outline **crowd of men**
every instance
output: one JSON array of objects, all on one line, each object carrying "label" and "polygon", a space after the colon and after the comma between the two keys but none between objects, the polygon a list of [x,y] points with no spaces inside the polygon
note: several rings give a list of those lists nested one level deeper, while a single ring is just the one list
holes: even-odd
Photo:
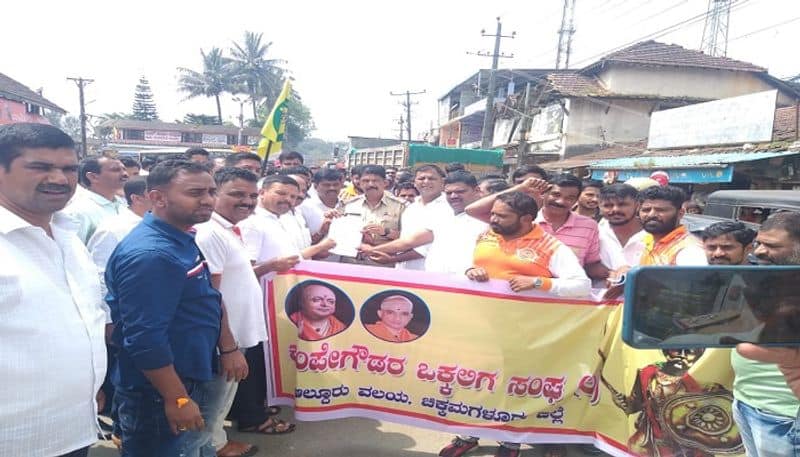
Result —
[{"label": "crowd of men", "polygon": [[[266,405],[264,295],[259,280],[287,271],[305,259],[461,275],[475,281],[503,280],[513,293],[536,289],[563,297],[587,297],[593,284],[618,293],[618,278],[635,265],[745,264],[750,253],[763,264],[800,265],[800,214],[787,212],[771,216],[757,234],[740,223],[724,222],[710,226],[698,239],[681,224],[687,198],[682,189],[656,180],[638,188],[624,183],[584,182],[570,174],[552,174],[535,165],[519,167],[507,180],[501,175],[476,176],[455,163],[444,169],[430,163],[411,170],[369,165],[353,167],[348,178],[337,168],[309,169],[298,152],[280,154],[280,172],[263,176],[263,163],[257,154],[239,153],[213,160],[204,149],[189,149],[183,157],[155,164],[95,155],[79,161],[70,137],[54,127],[36,124],[0,125],[0,369],[4,373],[0,395],[0,456],[85,456],[97,437],[97,412],[115,419],[110,433],[124,456],[248,456],[258,452],[254,445],[228,439],[222,424],[229,417],[243,433],[279,434],[293,432],[294,425],[278,418],[279,408]],[[795,434],[800,392],[800,357],[796,351],[745,345],[733,352],[735,414],[749,456],[790,455],[797,446]],[[315,340],[340,332],[343,324],[330,314],[334,291],[319,284],[301,291],[301,304],[292,316],[301,338]],[[407,341],[417,337],[406,329],[413,306],[404,296],[390,296],[381,303],[373,332],[386,340]],[[343,215],[361,219],[361,245],[353,256],[331,254],[337,242],[328,236],[332,222]],[[440,451],[442,457],[459,457],[479,445],[476,437],[458,436]],[[495,455],[513,457],[520,454],[519,444],[503,442]],[[551,457],[567,454],[563,446],[547,445],[545,451]]]}]

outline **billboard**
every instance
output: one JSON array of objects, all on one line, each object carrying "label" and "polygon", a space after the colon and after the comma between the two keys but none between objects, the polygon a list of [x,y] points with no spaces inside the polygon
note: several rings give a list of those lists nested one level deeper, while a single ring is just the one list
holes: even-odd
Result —
[{"label": "billboard", "polygon": [[773,126],[776,107],[777,90],[767,91],[656,112],[652,113],[648,138],[648,148],[653,149],[732,144],[740,144],[750,142],[768,142],[772,140]]},{"label": "billboard", "polygon": [[202,144],[221,144],[225,145],[228,143],[227,139],[228,139],[226,134],[210,134],[202,133]]}]

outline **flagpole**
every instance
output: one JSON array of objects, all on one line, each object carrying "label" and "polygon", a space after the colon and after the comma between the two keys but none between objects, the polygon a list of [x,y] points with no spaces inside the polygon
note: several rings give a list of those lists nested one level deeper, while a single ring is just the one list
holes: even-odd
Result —
[{"label": "flagpole", "polygon": [[262,173],[260,174],[264,175],[264,173],[267,167],[267,162],[268,162],[271,149],[272,145],[273,142],[268,140],[268,143],[266,151],[265,156],[262,162]]}]

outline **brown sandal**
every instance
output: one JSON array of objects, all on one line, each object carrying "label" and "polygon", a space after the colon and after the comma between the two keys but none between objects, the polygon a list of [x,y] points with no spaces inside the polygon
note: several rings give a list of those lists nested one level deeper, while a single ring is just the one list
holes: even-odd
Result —
[{"label": "brown sandal", "polygon": [[288,423],[278,418],[270,417],[263,423],[257,426],[248,427],[239,429],[240,432],[247,433],[257,433],[267,435],[278,435],[293,432],[296,424]]}]

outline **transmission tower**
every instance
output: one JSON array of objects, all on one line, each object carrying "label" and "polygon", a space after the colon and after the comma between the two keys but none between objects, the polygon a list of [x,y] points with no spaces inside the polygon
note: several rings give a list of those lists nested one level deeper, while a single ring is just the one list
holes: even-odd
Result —
[{"label": "transmission tower", "polygon": [[726,56],[727,52],[729,23],[732,0],[709,0],[708,10],[705,23],[704,28],[701,46],[701,50],[707,54],[713,56]]},{"label": "transmission tower", "polygon": [[562,14],[561,26],[558,32],[559,36],[555,68],[560,70],[563,61],[563,68],[569,68],[569,64],[572,47],[572,38],[575,32],[574,23],[575,4],[576,0],[564,0],[564,4]]}]

